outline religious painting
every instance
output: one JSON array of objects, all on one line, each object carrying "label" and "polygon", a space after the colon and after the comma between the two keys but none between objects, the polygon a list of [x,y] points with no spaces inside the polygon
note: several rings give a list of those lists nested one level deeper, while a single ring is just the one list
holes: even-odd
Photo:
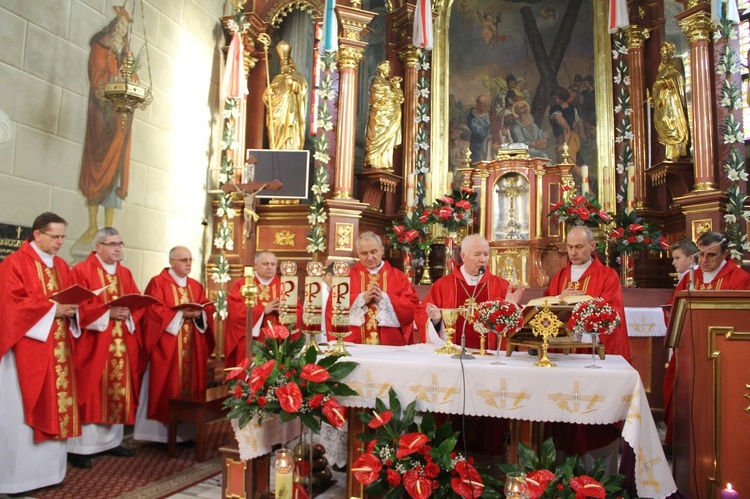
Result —
[{"label": "religious painting", "polygon": [[[614,149],[612,138],[611,69],[609,39],[606,29],[606,8],[591,0],[454,0],[437,21],[439,33],[445,27],[443,39],[437,40],[433,64],[433,77],[438,73],[446,95],[438,95],[437,116],[448,128],[439,135],[448,145],[446,161],[453,172],[462,163],[468,148],[472,162],[495,159],[500,148],[526,147],[532,157],[548,159],[551,165],[562,162],[563,146],[565,142],[576,182],[580,185],[583,165],[587,165],[592,189],[597,193],[597,180],[603,167],[610,170]],[[609,140],[602,132],[609,130]],[[441,84],[434,87],[440,93]]]}]

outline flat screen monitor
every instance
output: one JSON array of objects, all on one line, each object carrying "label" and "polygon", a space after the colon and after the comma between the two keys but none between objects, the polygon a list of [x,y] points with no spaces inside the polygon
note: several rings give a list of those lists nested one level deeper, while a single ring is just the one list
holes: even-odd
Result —
[{"label": "flat screen monitor", "polygon": [[307,199],[310,191],[310,175],[309,150],[282,150],[248,149],[246,153],[246,161],[250,162],[251,157],[255,157],[254,176],[254,182],[269,182],[273,180],[279,180],[284,186],[278,191],[263,190],[259,191],[257,198],[274,199]]}]

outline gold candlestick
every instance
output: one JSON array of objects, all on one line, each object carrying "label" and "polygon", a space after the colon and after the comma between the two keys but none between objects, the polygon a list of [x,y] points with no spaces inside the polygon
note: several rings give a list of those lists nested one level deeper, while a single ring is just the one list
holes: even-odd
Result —
[{"label": "gold candlestick", "polygon": [[545,301],[544,307],[531,321],[532,331],[535,336],[541,335],[543,340],[542,345],[542,356],[540,360],[533,365],[540,367],[553,367],[557,365],[550,361],[547,356],[547,352],[549,345],[549,336],[556,337],[563,324],[555,314],[551,312]]},{"label": "gold candlestick", "polygon": [[455,355],[461,353],[461,349],[453,343],[453,336],[455,332],[455,324],[457,320],[460,309],[454,308],[442,309],[442,318],[445,326],[446,340],[444,345],[434,351],[435,354],[446,355]]}]

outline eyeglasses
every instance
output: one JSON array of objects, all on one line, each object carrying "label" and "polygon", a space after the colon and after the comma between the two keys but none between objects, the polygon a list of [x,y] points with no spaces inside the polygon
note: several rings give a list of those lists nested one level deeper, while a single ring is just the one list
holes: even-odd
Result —
[{"label": "eyeglasses", "polygon": [[126,245],[125,244],[124,242],[111,242],[107,243],[96,243],[110,248],[122,248]]},{"label": "eyeglasses", "polygon": [[176,261],[181,263],[186,264],[193,262],[195,260],[192,258],[183,258],[181,259],[171,259],[172,261]]},{"label": "eyeglasses", "polygon": [[705,259],[711,261],[723,255],[725,253],[721,252],[723,253],[702,253],[698,254],[698,259],[700,260]]},{"label": "eyeglasses", "polygon": [[66,235],[53,235],[45,232],[41,232],[40,230],[40,233],[45,235],[56,241],[63,241],[66,239]]}]

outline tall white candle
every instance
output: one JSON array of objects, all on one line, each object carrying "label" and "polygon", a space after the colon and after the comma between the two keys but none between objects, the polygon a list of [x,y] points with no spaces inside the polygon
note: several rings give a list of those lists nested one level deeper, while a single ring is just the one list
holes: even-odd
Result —
[{"label": "tall white candle", "polygon": [[589,177],[589,167],[586,165],[582,165],[581,168],[582,183],[581,184],[581,191],[583,195],[588,195],[590,190]]},{"label": "tall white candle", "polygon": [[410,207],[414,206],[415,196],[415,181],[416,173],[410,173],[407,178],[406,202],[406,206]]},{"label": "tall white candle", "polygon": [[635,205],[634,201],[635,179],[634,165],[629,165],[627,168],[627,175],[626,208],[626,213],[629,213],[633,211]]},{"label": "tall white candle", "polygon": [[431,206],[434,200],[432,194],[432,190],[431,173],[425,173],[425,206]]}]

